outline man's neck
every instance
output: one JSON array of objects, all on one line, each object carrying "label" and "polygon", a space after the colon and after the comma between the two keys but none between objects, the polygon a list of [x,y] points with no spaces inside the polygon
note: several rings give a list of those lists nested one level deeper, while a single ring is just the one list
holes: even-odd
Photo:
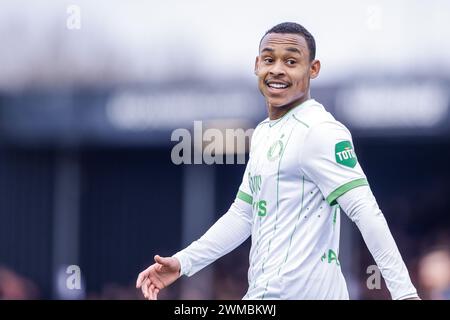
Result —
[{"label": "man's neck", "polygon": [[305,95],[302,99],[290,104],[285,106],[275,107],[269,104],[268,107],[268,111],[269,119],[272,120],[276,120],[281,118],[287,113],[294,108],[300,105],[311,98],[309,94]]}]

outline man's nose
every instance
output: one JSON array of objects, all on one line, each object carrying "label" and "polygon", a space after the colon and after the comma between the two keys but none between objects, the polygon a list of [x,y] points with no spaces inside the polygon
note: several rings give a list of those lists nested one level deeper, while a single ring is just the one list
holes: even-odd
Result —
[{"label": "man's nose", "polygon": [[284,67],[281,61],[278,61],[272,65],[272,67],[269,72],[270,72],[271,75],[276,76],[281,76],[285,74]]}]

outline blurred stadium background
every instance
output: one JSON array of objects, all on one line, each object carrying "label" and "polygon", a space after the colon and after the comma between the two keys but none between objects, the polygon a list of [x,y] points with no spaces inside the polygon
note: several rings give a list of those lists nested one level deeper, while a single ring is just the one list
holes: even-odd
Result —
[{"label": "blurred stadium background", "polygon": [[[213,127],[252,128],[267,115],[253,76],[253,67],[260,37],[271,26],[283,21],[296,21],[308,28],[316,38],[318,58],[322,61],[321,76],[312,83],[312,95],[352,130],[358,156],[420,294],[427,299],[450,299],[450,92],[450,2],[444,0],[422,1],[290,1],[277,3],[266,1],[188,1],[53,1],[3,0],[0,5],[0,176],[0,299],[142,299],[141,294],[133,287],[137,274],[151,262],[154,254],[171,255],[202,234],[228,207],[234,198],[245,165],[174,165],[171,160],[171,132],[177,128],[191,129],[195,119]],[[180,281],[160,294],[160,299],[241,299],[246,289],[249,242],[191,278]],[[368,290],[366,268],[374,263],[356,227],[343,215],[340,260],[353,299],[388,299],[389,295],[384,284],[381,290]],[[63,284],[67,265],[81,266],[82,290],[68,290]]]}]

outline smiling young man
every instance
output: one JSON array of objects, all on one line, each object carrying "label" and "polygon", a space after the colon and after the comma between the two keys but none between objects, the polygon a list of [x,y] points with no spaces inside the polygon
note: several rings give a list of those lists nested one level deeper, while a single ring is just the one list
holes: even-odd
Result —
[{"label": "smiling young man", "polygon": [[393,299],[418,299],[417,293],[383,215],[379,208],[355,153],[350,132],[340,123],[319,103],[310,97],[310,80],[319,76],[320,62],[315,59],[315,41],[311,34],[298,23],[282,23],[267,31],[261,40],[255,66],[259,89],[266,100],[269,117],[258,125],[253,134],[249,160],[236,198],[230,208],[202,237],[171,257],[155,256],[155,263],[139,274],[136,285],[141,288],[145,297],[149,299],[156,299],[159,291],[183,275],[190,276],[238,246],[251,235],[252,239],[248,277],[249,287],[244,299],[349,299],[348,292],[338,258],[339,251],[340,207],[356,223],[387,284]]}]

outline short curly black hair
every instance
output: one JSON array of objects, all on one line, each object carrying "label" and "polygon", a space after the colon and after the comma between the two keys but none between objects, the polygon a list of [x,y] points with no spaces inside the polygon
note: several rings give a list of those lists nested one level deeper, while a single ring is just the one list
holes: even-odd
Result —
[{"label": "short curly black hair", "polygon": [[260,44],[266,35],[272,33],[296,34],[301,36],[305,39],[308,46],[309,51],[310,61],[315,60],[316,48],[315,39],[308,30],[301,25],[297,23],[291,22],[283,22],[273,27],[267,31],[261,39]]}]

